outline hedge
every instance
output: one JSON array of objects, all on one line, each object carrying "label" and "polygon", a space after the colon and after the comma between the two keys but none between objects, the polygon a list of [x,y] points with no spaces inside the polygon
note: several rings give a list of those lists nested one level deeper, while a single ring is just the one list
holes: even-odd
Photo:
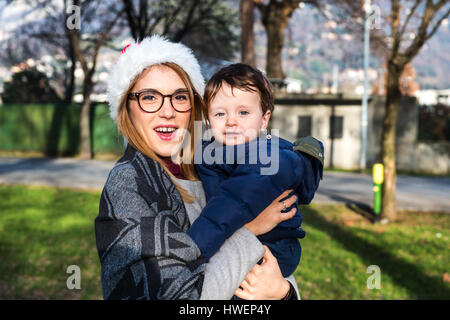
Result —
[{"label": "hedge", "polygon": [[[0,105],[0,150],[17,151],[39,151],[49,155],[74,155],[79,152],[80,146],[79,125],[80,105],[49,104],[47,105]],[[115,124],[110,117],[108,106],[104,104],[97,104],[91,106],[91,128],[93,153],[111,153],[120,154],[123,150],[123,139],[118,136]]]}]

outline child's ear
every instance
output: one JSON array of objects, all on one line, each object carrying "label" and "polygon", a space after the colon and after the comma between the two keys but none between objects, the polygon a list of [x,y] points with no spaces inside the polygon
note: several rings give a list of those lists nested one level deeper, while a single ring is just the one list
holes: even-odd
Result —
[{"label": "child's ear", "polygon": [[267,110],[265,114],[263,116],[263,120],[262,129],[267,129],[268,123],[270,119],[271,115],[271,111],[269,110]]}]

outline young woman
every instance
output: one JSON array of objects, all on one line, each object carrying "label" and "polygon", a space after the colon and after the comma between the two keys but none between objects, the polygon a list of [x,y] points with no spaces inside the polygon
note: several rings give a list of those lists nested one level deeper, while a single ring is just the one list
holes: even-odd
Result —
[{"label": "young woman", "polygon": [[[256,237],[261,233],[269,231],[279,223],[292,217],[296,210],[282,214],[282,210],[297,201],[294,196],[280,202],[291,190],[284,192],[255,219],[234,233],[214,256],[206,263],[198,248],[186,232],[205,206],[204,192],[193,165],[193,154],[187,150],[193,150],[194,139],[193,131],[193,123],[202,119],[203,92],[204,84],[198,63],[190,50],[182,44],[172,43],[156,35],[126,48],[112,68],[108,85],[108,96],[111,116],[128,143],[125,153],[110,172],[101,196],[99,214],[95,221],[97,247],[102,269],[101,274],[104,299],[230,299],[235,292],[245,299],[280,299],[296,296],[294,286],[283,278],[277,263],[268,249],[263,247]],[[179,149],[182,143],[192,144],[190,148]],[[245,277],[245,286],[237,291]],[[255,266],[263,256],[263,264]]]}]

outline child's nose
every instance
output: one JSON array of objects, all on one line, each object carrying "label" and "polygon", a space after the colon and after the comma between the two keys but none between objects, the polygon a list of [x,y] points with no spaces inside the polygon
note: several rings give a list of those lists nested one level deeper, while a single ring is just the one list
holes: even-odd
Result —
[{"label": "child's nose", "polygon": [[231,114],[227,116],[227,118],[226,125],[231,126],[233,126],[237,124],[236,119],[237,118],[233,115]]}]

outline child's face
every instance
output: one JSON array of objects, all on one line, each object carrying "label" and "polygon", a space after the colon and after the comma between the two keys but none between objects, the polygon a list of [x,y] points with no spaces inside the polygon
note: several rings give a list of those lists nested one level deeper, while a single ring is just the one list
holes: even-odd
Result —
[{"label": "child's face", "polygon": [[256,139],[261,129],[266,129],[271,114],[269,110],[263,115],[260,98],[258,92],[250,92],[241,90],[237,88],[232,89],[228,84],[224,82],[221,88],[217,93],[211,102],[208,109],[208,116],[213,134],[216,140],[226,145],[234,145],[244,143]]}]

